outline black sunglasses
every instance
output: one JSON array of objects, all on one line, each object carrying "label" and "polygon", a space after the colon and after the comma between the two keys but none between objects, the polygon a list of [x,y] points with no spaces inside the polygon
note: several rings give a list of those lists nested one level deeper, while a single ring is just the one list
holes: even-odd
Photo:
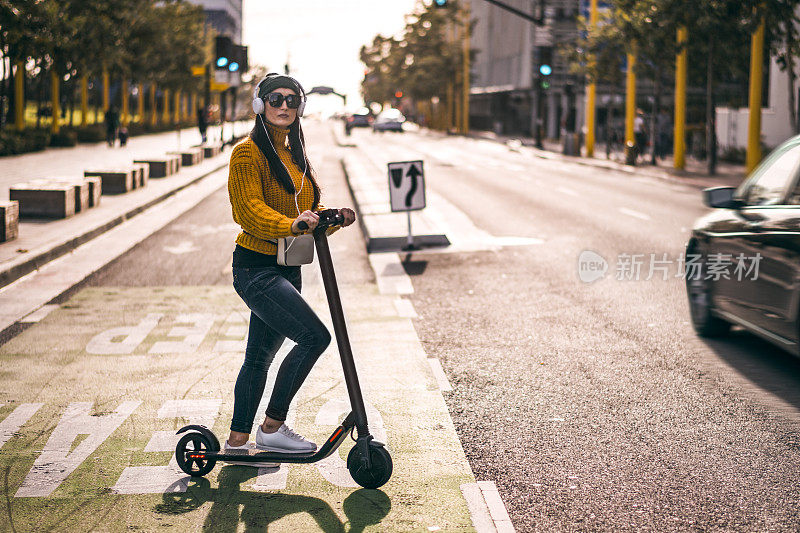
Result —
[{"label": "black sunglasses", "polygon": [[300,96],[292,94],[283,96],[285,95],[273,91],[266,96],[266,101],[272,108],[280,108],[285,100],[288,109],[296,109],[300,106],[301,100]]}]

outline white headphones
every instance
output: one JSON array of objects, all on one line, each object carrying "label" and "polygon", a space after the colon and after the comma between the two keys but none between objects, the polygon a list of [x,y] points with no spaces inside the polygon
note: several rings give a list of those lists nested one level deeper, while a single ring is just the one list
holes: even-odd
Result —
[{"label": "white headphones", "polygon": [[300,105],[297,109],[297,116],[302,118],[307,100],[306,94],[301,84],[293,77],[276,73],[268,73],[265,77],[256,87],[253,94],[252,106],[253,112],[257,115],[261,115],[265,109],[265,104],[264,99],[259,97],[259,92],[262,84],[266,81],[271,78],[283,76],[292,80],[299,90],[301,99]]}]

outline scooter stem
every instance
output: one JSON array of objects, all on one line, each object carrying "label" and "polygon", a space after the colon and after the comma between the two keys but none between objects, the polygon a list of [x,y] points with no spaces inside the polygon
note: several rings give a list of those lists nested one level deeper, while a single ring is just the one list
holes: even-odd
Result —
[{"label": "scooter stem", "polygon": [[346,384],[359,438],[369,435],[367,419],[362,395],[348,335],[329,247],[325,228],[321,228],[313,233],[323,280],[343,369]]}]

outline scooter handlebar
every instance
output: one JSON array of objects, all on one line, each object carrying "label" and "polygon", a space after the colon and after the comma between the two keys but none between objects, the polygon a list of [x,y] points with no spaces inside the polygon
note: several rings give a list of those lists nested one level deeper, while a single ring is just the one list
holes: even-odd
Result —
[{"label": "scooter handlebar", "polygon": [[[332,226],[340,225],[344,223],[344,217],[338,209],[327,209],[317,213],[319,216],[319,221],[315,230],[324,230]],[[308,224],[304,221],[298,221],[298,229],[304,231],[309,228]]]}]

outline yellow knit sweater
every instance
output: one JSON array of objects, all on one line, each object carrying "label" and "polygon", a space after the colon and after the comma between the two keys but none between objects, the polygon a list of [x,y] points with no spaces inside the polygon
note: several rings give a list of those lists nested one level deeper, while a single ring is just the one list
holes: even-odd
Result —
[{"label": "yellow knit sweater", "polygon": [[[292,235],[291,226],[298,213],[293,194],[286,191],[271,173],[264,155],[249,136],[235,146],[230,159],[228,189],[234,221],[240,225],[244,231],[237,236],[236,243],[248,249],[270,255],[276,255],[276,245],[267,240]],[[281,160],[288,170],[297,190],[302,189],[296,200],[301,212],[312,209],[314,197],[313,187],[307,175],[303,180],[303,173],[293,161],[287,143],[288,129],[280,129],[268,124],[268,128],[276,150]]]}]

